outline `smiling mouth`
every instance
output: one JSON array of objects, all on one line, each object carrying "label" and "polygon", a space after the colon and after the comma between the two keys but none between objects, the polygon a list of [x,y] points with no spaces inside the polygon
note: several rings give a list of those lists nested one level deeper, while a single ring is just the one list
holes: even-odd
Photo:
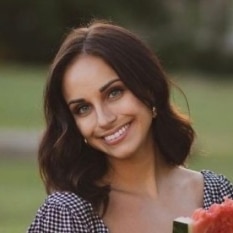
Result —
[{"label": "smiling mouth", "polygon": [[118,140],[119,140],[126,134],[127,130],[128,129],[130,124],[129,123],[125,125],[119,129],[119,130],[112,134],[104,137],[104,140],[108,143],[118,142]]}]

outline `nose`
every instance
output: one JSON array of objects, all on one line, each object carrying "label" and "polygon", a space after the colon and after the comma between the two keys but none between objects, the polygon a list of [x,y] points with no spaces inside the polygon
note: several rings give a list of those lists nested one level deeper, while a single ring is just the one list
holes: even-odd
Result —
[{"label": "nose", "polygon": [[109,107],[105,106],[102,106],[97,109],[96,110],[97,120],[98,126],[104,128],[108,128],[116,119],[117,118],[116,115]]}]

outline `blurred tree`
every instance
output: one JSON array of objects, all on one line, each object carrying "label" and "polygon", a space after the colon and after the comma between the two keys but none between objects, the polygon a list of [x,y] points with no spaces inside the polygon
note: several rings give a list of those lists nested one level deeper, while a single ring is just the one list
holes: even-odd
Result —
[{"label": "blurred tree", "polygon": [[106,0],[95,1],[91,0],[37,0],[33,1],[27,0],[0,0],[0,59],[8,60],[12,59],[29,62],[47,62],[51,59],[59,45],[65,32],[72,28],[87,23],[92,18],[111,20],[137,32],[154,47],[162,60],[168,67],[175,68],[199,68],[217,71],[217,69],[227,71],[233,71],[231,63],[233,59],[233,52],[224,53],[224,42],[229,29],[233,30],[233,28],[228,26],[233,18],[228,16],[232,13],[229,9],[233,8],[233,3],[227,0],[216,1],[202,0],[193,1],[179,0],[168,0],[164,1],[160,0],[134,0],[130,1],[120,0],[116,1]]},{"label": "blurred tree", "polygon": [[18,59],[24,61],[35,61],[39,60],[48,59],[48,55],[51,51],[51,46],[50,41],[56,41],[60,33],[60,29],[59,25],[62,21],[59,15],[59,6],[55,0],[43,1],[39,1],[21,0],[17,1],[9,0],[2,0],[0,4],[0,16],[1,46],[5,48],[5,53],[0,55],[9,58]]},{"label": "blurred tree", "polygon": [[233,54],[229,57],[225,55],[224,48],[225,38],[228,33],[228,27],[231,22],[230,16],[233,5],[230,1],[226,0],[217,1],[199,0],[198,8],[199,18],[199,23],[195,30],[196,34],[195,39],[195,48],[196,50],[194,62],[198,67],[208,70],[210,69],[215,72],[225,70],[229,70],[233,71],[233,67],[229,63],[229,61],[232,62]]}]

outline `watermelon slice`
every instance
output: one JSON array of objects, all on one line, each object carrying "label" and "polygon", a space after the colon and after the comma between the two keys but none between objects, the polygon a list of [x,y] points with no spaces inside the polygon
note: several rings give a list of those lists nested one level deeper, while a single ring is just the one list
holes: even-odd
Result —
[{"label": "watermelon slice", "polygon": [[180,217],[176,218],[173,222],[173,233],[193,233],[192,229],[193,227],[193,222],[192,218],[186,217]]},{"label": "watermelon slice", "polygon": [[192,215],[191,217],[182,217],[176,218],[173,222],[173,233],[233,233],[233,200],[229,198],[225,197],[223,202],[220,204],[216,204],[218,203],[213,204],[207,209],[200,208],[195,210]]}]

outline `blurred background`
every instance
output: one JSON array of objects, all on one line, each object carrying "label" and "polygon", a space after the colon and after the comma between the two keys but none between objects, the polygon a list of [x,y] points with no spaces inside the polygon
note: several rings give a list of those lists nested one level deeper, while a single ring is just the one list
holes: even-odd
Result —
[{"label": "blurred background", "polygon": [[[198,0],[194,1],[176,0],[145,0],[119,1],[103,0],[98,1],[90,0],[0,0],[0,188],[0,232],[9,233],[16,233],[25,232],[32,220],[38,207],[44,201],[45,193],[39,177],[36,158],[38,142],[44,126],[42,108],[42,102],[43,90],[49,66],[65,34],[72,28],[85,24],[94,18],[109,20],[126,27],[136,33],[154,49],[171,79],[175,81],[183,90],[188,100],[192,121],[197,133],[197,139],[194,146],[192,155],[187,163],[189,167],[197,170],[208,169],[224,174],[233,181],[233,65],[233,1],[225,0]],[[175,89],[172,94],[172,100],[178,104],[183,111],[189,112],[184,97]]]}]

